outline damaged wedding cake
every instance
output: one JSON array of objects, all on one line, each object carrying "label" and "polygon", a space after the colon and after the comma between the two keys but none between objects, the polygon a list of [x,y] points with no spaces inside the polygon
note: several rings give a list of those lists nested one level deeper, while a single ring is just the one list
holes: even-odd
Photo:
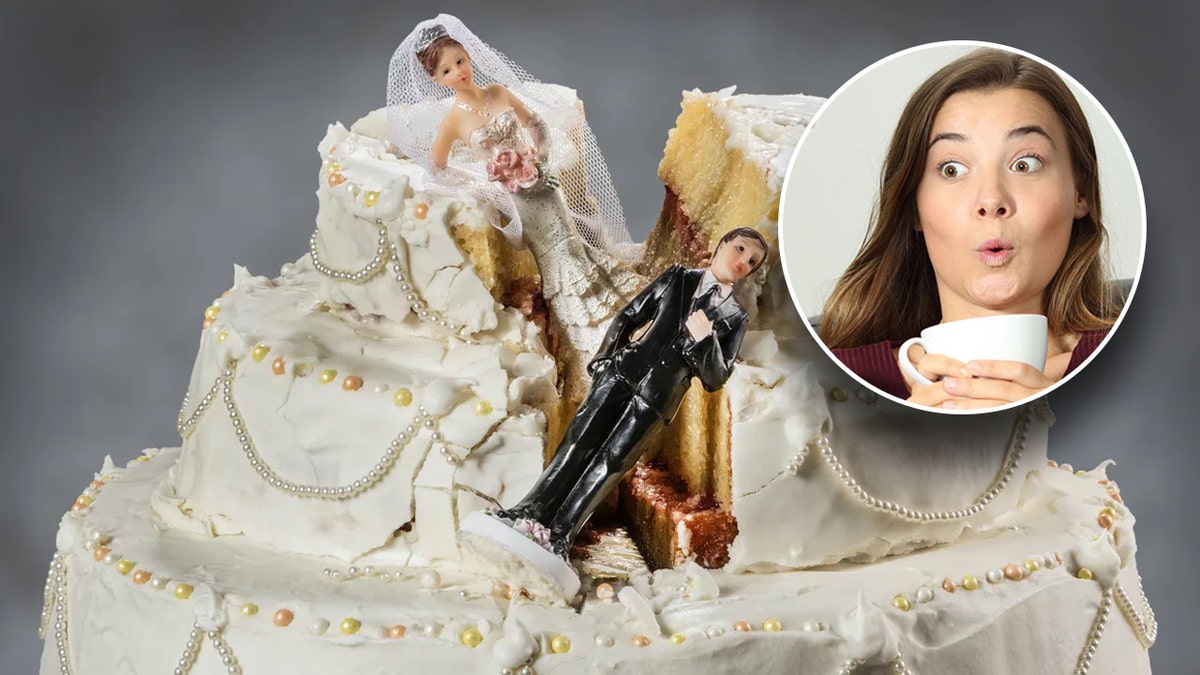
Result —
[{"label": "damaged wedding cake", "polygon": [[[574,548],[584,590],[566,603],[545,601],[480,574],[458,548],[455,531],[466,513],[516,503],[538,476],[572,412],[563,398],[559,346],[538,291],[538,262],[494,229],[500,213],[468,195],[430,191],[425,171],[390,145],[385,114],[378,110],[348,129],[334,124],[320,145],[319,210],[309,252],[272,279],[237,268],[232,288],[205,311],[200,347],[178,422],[182,447],[149,450],[122,469],[108,460],[62,521],[45,594],[43,673],[481,672],[844,673],[1146,672],[1157,627],[1137,574],[1132,517],[1104,466],[1080,472],[1047,460],[1047,435],[1054,418],[1045,402],[987,416],[949,417],[917,412],[878,398],[829,362],[798,317],[774,260],[735,291],[752,319],[732,375],[721,391],[691,387],[656,456],[626,477],[615,509]],[[822,98],[687,92],[659,169],[668,195],[637,270],[649,279],[674,262],[692,266],[732,227],[753,227],[775,245],[780,187],[791,152]]]}]

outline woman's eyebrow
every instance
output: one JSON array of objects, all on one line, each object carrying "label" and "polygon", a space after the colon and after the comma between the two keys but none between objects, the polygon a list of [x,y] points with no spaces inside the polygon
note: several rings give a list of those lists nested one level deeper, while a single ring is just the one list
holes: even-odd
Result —
[{"label": "woman's eyebrow", "polygon": [[1006,135],[1009,140],[1032,134],[1040,135],[1046,139],[1053,147],[1054,143],[1053,138],[1046,132],[1044,128],[1038,125],[1025,125],[1012,130]]},{"label": "woman's eyebrow", "polygon": [[931,147],[936,143],[942,140],[960,142],[967,142],[967,137],[959,133],[948,132],[938,134],[932,138],[928,146]]}]

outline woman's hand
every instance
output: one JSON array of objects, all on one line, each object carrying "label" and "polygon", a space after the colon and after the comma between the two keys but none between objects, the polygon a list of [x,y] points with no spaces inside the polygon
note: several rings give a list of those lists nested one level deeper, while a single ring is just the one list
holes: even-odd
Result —
[{"label": "woman's hand", "polygon": [[941,407],[951,409],[978,409],[998,406],[1027,398],[1052,385],[1054,380],[1041,371],[1026,363],[1016,361],[994,360],[974,360],[966,363],[961,375],[944,378],[940,383],[947,393],[954,398],[944,402]]},{"label": "woman's hand", "polygon": [[930,407],[941,407],[954,397],[944,389],[942,379],[962,376],[965,364],[947,356],[939,354],[928,354],[919,346],[912,346],[909,352],[909,359],[920,373],[933,383],[928,385],[914,381],[904,374],[904,379],[911,392],[908,400],[914,403]]},{"label": "woman's hand", "polygon": [[1023,362],[998,360],[977,360],[963,363],[940,354],[923,354],[913,365],[934,384],[924,385],[906,380],[912,392],[908,400],[925,406],[960,410],[989,408],[999,406],[1029,397],[1053,384],[1054,380],[1039,370]]}]

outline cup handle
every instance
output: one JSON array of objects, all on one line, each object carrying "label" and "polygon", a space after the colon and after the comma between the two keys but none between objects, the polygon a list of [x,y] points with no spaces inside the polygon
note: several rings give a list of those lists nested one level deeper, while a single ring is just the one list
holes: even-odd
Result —
[{"label": "cup handle", "polygon": [[901,346],[898,353],[898,360],[901,371],[915,382],[927,386],[934,383],[919,372],[909,359],[908,352],[911,346],[918,345],[925,347],[920,336],[907,339]]}]

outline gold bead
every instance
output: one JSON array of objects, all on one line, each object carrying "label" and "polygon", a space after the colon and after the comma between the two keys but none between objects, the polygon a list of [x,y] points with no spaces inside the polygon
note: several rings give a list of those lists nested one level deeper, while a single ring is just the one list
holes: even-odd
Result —
[{"label": "gold bead", "polygon": [[962,587],[969,591],[973,591],[979,589],[979,581],[974,575],[965,575],[962,580]]},{"label": "gold bead", "polygon": [[190,584],[180,583],[174,587],[174,595],[177,599],[184,600],[189,598],[193,592],[193,588]]},{"label": "gold bead", "polygon": [[414,208],[414,215],[417,219],[422,220],[427,217],[429,206],[425,203],[417,203]]},{"label": "gold bead", "polygon": [[1081,469],[1082,470],[1077,470],[1075,471],[1075,475],[1079,477],[1084,477],[1088,474],[1087,473],[1086,471]]},{"label": "gold bead", "polygon": [[253,603],[245,603],[240,607],[240,611],[243,615],[248,617],[256,615],[259,609],[257,605]]},{"label": "gold bead", "polygon": [[331,382],[335,379],[337,375],[337,371],[333,369],[325,369],[319,376],[319,380],[321,384],[327,384]]},{"label": "gold bead", "polygon": [[335,172],[330,174],[328,178],[328,183],[330,187],[335,187],[339,185],[345,181],[344,175]]},{"label": "gold bead", "polygon": [[354,618],[345,618],[340,625],[340,632],[344,634],[356,634],[361,627],[361,622]]},{"label": "gold bead", "polygon": [[260,344],[253,347],[252,356],[253,360],[257,362],[262,362],[265,357],[270,351],[270,347],[265,345]]},{"label": "gold bead", "polygon": [[369,207],[373,206],[377,203],[379,196],[379,192],[374,190],[369,190],[364,195],[364,204]]},{"label": "gold bead", "polygon": [[734,630],[738,632],[751,632],[752,628],[748,622],[744,621],[738,621],[734,623]]},{"label": "gold bead", "polygon": [[80,495],[76,501],[85,505],[85,506],[89,506],[94,502],[93,498],[86,495]]},{"label": "gold bead", "polygon": [[345,391],[355,391],[359,389],[363,386],[363,381],[361,377],[354,375],[348,375],[343,381],[342,386]]},{"label": "gold bead", "polygon": [[204,313],[206,318],[215,320],[221,311],[219,307],[215,306],[210,306],[206,308]]},{"label": "gold bead", "polygon": [[551,640],[550,647],[552,652],[558,654],[567,653],[571,647],[571,640],[565,635],[557,635]]},{"label": "gold bead", "polygon": [[294,614],[291,610],[285,609],[280,609],[273,615],[273,623],[279,627],[287,627],[294,619]]},{"label": "gold bead", "polygon": [[410,390],[406,388],[401,388],[396,390],[393,396],[393,400],[396,405],[401,407],[405,407],[411,404],[412,400],[412,394]]},{"label": "gold bead", "polygon": [[406,634],[406,626],[397,624],[392,626],[388,630],[388,637],[395,639],[403,638]]},{"label": "gold bead", "polygon": [[833,387],[830,391],[831,397],[838,402],[846,402],[848,399],[848,393],[843,387]]},{"label": "gold bead", "polygon": [[275,375],[282,375],[285,373],[286,363],[283,357],[278,357],[271,363],[272,371]]},{"label": "gold bead", "polygon": [[1083,567],[1078,570],[1076,574],[1076,578],[1083,580],[1093,580],[1093,574],[1089,568]]},{"label": "gold bead", "polygon": [[482,399],[475,403],[475,413],[482,416],[488,415],[493,412],[493,408],[489,401]]},{"label": "gold bead", "polygon": [[342,168],[339,162],[335,161],[330,161],[326,168],[330,173],[334,173],[341,172]]},{"label": "gold bead", "polygon": [[145,455],[141,455],[136,458],[136,461],[141,462],[146,462],[150,461],[150,457]]},{"label": "gold bead", "polygon": [[778,632],[782,630],[781,622],[777,619],[773,618],[769,618],[763,622],[762,627],[764,631],[771,632]]},{"label": "gold bead", "polygon": [[217,335],[217,342],[222,343],[227,339],[228,335],[228,331],[222,331]]},{"label": "gold bead", "polygon": [[911,608],[911,603],[904,595],[897,595],[892,600],[893,606],[901,611],[908,612]]},{"label": "gold bead", "polygon": [[686,640],[686,636],[682,633],[676,633],[671,635],[669,639],[670,643],[674,645],[679,645],[683,644]]},{"label": "gold bead", "polygon": [[469,647],[474,648],[483,642],[483,635],[476,627],[467,627],[461,631],[459,638],[461,643]]},{"label": "gold bead", "polygon": [[1024,565],[1025,569],[1032,573],[1033,572],[1037,571],[1040,567],[1039,563],[1036,560],[1030,559],[1025,561]]},{"label": "gold bead", "polygon": [[133,561],[123,558],[117,562],[116,567],[119,572],[123,575],[128,575],[134,568],[135,564]]}]

